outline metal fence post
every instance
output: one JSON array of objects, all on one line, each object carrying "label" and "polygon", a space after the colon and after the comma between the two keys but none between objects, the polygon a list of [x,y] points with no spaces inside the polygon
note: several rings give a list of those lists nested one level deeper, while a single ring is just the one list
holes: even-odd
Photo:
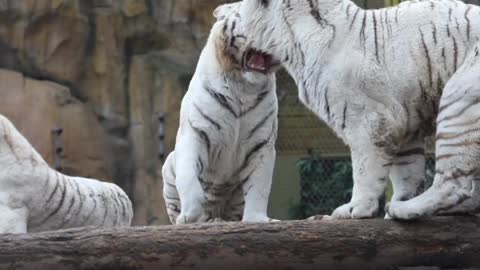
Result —
[{"label": "metal fence post", "polygon": [[158,131],[159,147],[158,152],[158,156],[159,160],[163,162],[164,161],[166,156],[165,149],[165,121],[166,115],[165,113],[161,113],[158,118],[159,124]]},{"label": "metal fence post", "polygon": [[53,134],[54,154],[54,167],[56,170],[61,172],[63,169],[61,163],[61,154],[63,150],[62,146],[61,145],[61,134],[63,133],[63,129],[61,128],[55,128],[51,130],[52,136]]}]

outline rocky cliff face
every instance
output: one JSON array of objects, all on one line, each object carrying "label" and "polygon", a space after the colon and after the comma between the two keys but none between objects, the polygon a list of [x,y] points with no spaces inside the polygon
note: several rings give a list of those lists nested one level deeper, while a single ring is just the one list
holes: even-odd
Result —
[{"label": "rocky cliff face", "polygon": [[164,210],[160,172],[162,163],[158,158],[158,115],[165,114],[167,127],[165,141],[167,154],[172,150],[177,126],[179,104],[194,71],[199,52],[203,46],[213,19],[211,15],[214,8],[225,1],[213,0],[0,0],[0,113],[8,116],[52,166],[54,155],[52,129],[59,127],[64,130],[61,138],[63,149],[61,156],[64,170],[67,174],[98,178],[107,181],[113,181],[123,187],[135,202],[135,224],[163,224],[169,222]]},{"label": "rocky cliff face", "polygon": [[[133,200],[135,209],[134,223],[143,225],[165,224],[169,221],[164,210],[160,172],[162,163],[158,158],[158,117],[164,114],[166,118],[165,153],[173,149],[178,120],[179,105],[194,71],[199,53],[204,43],[213,20],[212,11],[217,5],[232,1],[224,0],[0,0],[0,113],[10,118],[19,129],[50,164],[54,165],[54,151],[52,129],[59,127],[64,131],[61,137],[63,149],[61,155],[63,168],[67,174],[92,177],[119,184]],[[383,0],[358,0],[359,5],[371,7],[382,6]]]}]

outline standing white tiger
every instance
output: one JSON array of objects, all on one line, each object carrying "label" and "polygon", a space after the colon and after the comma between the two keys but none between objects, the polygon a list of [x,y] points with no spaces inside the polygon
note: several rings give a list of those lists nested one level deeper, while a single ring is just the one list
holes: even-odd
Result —
[{"label": "standing white tiger", "polygon": [[19,233],[43,231],[86,226],[103,226],[108,227],[129,226],[133,215],[131,203],[126,194],[116,185],[86,178],[66,176],[52,169],[48,165],[29,143],[18,131],[8,119],[0,114],[0,233]]},{"label": "standing white tiger", "polygon": [[[351,202],[334,210],[333,218],[366,218],[374,216],[379,207],[379,199],[384,193],[389,175],[393,182],[394,195],[388,211],[393,218],[410,219],[447,210],[474,211],[479,201],[468,200],[478,188],[474,188],[478,183],[480,156],[480,129],[478,109],[480,98],[479,74],[473,72],[478,64],[478,46],[480,34],[480,7],[453,0],[430,0],[405,2],[396,7],[376,10],[363,10],[348,0],[244,0],[240,12],[253,47],[272,54],[274,58],[281,61],[296,81],[301,101],[327,123],[351,148],[354,184]],[[425,167],[424,138],[436,131],[436,173],[433,186],[426,192],[413,199],[422,188]],[[467,200],[462,208],[452,208]]]},{"label": "standing white tiger", "polygon": [[[265,222],[270,220],[266,213],[272,178],[275,156],[275,143],[277,128],[277,103],[275,85],[274,65],[270,58],[258,52],[248,49],[238,13],[239,4],[231,4],[218,7],[215,12],[218,21],[214,24],[205,47],[202,52],[195,72],[181,106],[180,122],[175,149],[168,157],[163,167],[164,188],[163,192],[171,222],[176,224],[211,221],[228,221]],[[247,72],[243,70],[247,63],[255,68]]]}]

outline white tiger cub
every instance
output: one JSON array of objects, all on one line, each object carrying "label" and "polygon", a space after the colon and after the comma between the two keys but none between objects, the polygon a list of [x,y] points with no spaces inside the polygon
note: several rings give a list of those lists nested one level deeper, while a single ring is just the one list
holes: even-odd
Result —
[{"label": "white tiger cub", "polygon": [[[208,40],[200,56],[196,71],[181,105],[180,122],[175,149],[168,157],[163,167],[164,188],[163,193],[170,219],[173,224],[178,224],[213,221],[228,221],[265,222],[270,221],[266,213],[272,178],[275,156],[275,142],[277,130],[277,101],[275,89],[275,65],[270,58],[259,52],[248,49],[238,14],[238,4],[226,4],[217,8],[214,14],[218,20],[212,27]],[[255,67],[246,73],[244,67],[248,64]]]},{"label": "white tiger cub", "polygon": [[66,176],[50,168],[40,155],[20,133],[8,119],[0,114],[0,233],[18,233],[35,232],[86,226],[103,226],[108,227],[129,226],[133,215],[132,205],[126,194],[116,185],[86,178]]},{"label": "white tiger cub", "polygon": [[[387,211],[392,218],[411,219],[448,210],[471,211],[478,210],[479,199],[469,200],[478,190],[480,154],[480,129],[478,109],[480,98],[478,63],[478,50],[480,35],[480,7],[453,0],[430,0],[405,2],[396,7],[374,10],[363,10],[350,0],[244,0],[240,12],[253,47],[271,54],[283,64],[296,81],[301,101],[329,125],[351,148],[354,184],[351,201],[335,210],[331,216],[335,218],[368,218],[375,215],[379,207],[379,199],[384,193],[388,177],[393,180],[394,192],[392,201]],[[426,192],[415,197],[421,191],[425,173],[424,138],[436,132],[436,173],[433,186]],[[463,207],[454,208],[465,200]]]}]

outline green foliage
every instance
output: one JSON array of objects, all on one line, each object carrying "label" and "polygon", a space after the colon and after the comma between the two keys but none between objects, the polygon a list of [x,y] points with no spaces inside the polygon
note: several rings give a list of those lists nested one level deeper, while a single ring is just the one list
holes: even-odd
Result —
[{"label": "green foliage", "polygon": [[400,3],[404,1],[400,0],[385,0],[385,6],[388,7],[394,6],[399,4]]},{"label": "green foliage", "polygon": [[349,201],[351,194],[353,182],[352,177],[352,170],[351,161],[347,159],[323,159],[319,156],[314,154],[300,160],[296,164],[300,173],[301,181],[301,188],[300,201],[292,205],[289,211],[291,219],[301,219],[320,214],[330,214],[337,207]]},{"label": "green foliage", "polygon": [[434,179],[435,173],[435,158],[433,157],[431,157],[426,160],[426,173],[425,182],[425,186],[426,190],[428,188],[432,185]]},{"label": "green foliage", "polygon": [[[296,164],[300,174],[300,180],[301,188],[300,201],[292,204],[289,210],[289,216],[293,219],[303,219],[312,216],[325,214],[330,215],[335,208],[350,201],[353,183],[351,161],[348,159],[325,159],[316,154],[310,154],[310,156],[299,160]],[[433,157],[428,157],[426,164],[426,171],[425,188],[430,187],[434,177],[435,165]],[[393,191],[390,181],[386,190],[385,198],[387,202],[390,201]],[[380,217],[384,214],[380,212]]]}]

